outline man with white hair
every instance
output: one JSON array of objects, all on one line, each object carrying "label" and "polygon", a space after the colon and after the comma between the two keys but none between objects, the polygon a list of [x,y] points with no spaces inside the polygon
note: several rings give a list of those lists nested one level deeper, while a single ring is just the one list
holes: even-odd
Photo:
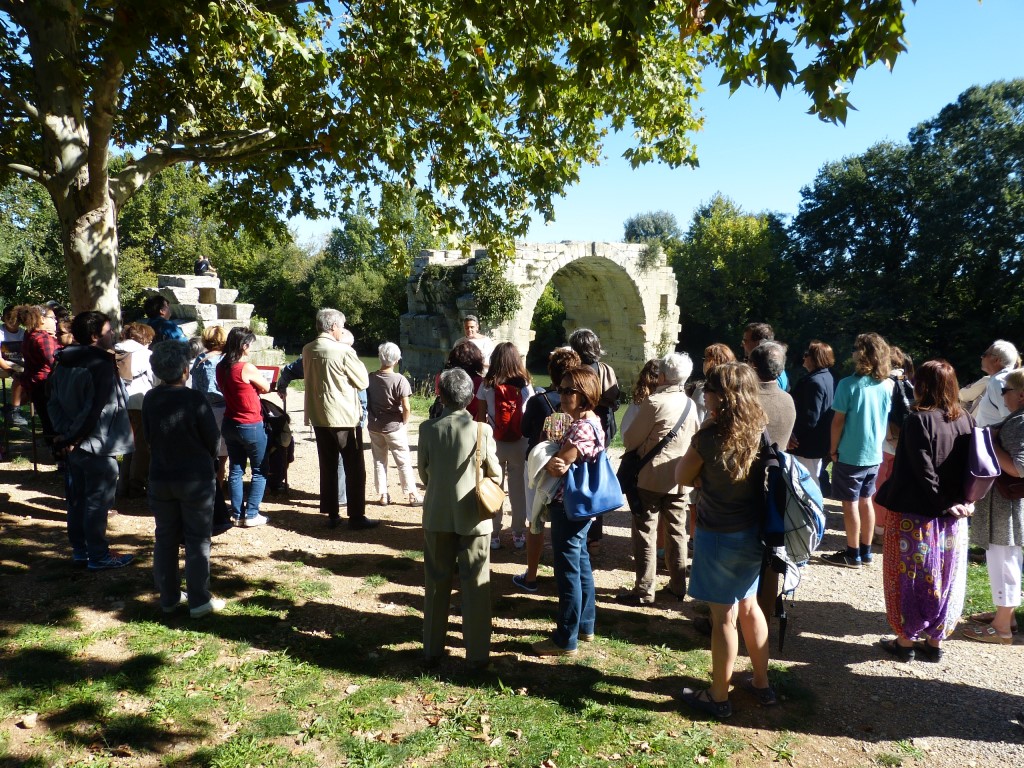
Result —
[{"label": "man with white hair", "polygon": [[313,426],[318,450],[320,477],[320,508],[328,517],[328,527],[335,528],[339,523],[338,458],[344,463],[349,530],[362,530],[376,527],[380,521],[368,519],[365,513],[365,465],[363,455],[362,431],[359,425],[362,411],[358,393],[369,385],[367,370],[350,345],[343,342],[345,316],[336,309],[321,309],[316,315],[316,326],[320,336],[304,346],[302,355],[305,385],[305,413],[307,423]]},{"label": "man with white hair", "polygon": [[640,458],[654,454],[641,469],[637,480],[639,507],[632,510],[632,539],[636,580],[633,590],[618,596],[619,602],[630,605],[649,605],[656,599],[657,538],[660,519],[665,526],[665,554],[670,583],[663,591],[676,600],[682,600],[686,592],[685,572],[687,553],[686,507],[690,488],[678,485],[675,479],[675,465],[686,451],[699,426],[696,407],[684,391],[684,385],[692,370],[692,361],[687,354],[670,353],[660,360],[657,387],[639,407],[635,416],[621,432],[625,450],[636,450]]},{"label": "man with white hair", "polygon": [[995,340],[982,355],[981,366],[984,372],[989,375],[988,383],[975,412],[975,416],[978,426],[992,426],[1002,423],[1010,414],[1006,407],[1002,393],[1003,381],[1016,365],[1018,354],[1016,347],[1009,341]]}]

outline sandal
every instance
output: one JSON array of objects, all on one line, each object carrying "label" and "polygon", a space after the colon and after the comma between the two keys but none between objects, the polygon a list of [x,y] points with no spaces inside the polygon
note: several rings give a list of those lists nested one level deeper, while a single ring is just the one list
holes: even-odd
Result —
[{"label": "sandal", "polygon": [[764,688],[756,687],[753,682],[753,676],[741,678],[738,683],[739,687],[755,696],[761,706],[771,706],[777,704],[777,695],[773,687],[770,685]]},{"label": "sandal", "polygon": [[[991,624],[995,617],[994,612],[983,612],[969,615],[967,620],[980,624]],[[1011,624],[1011,632],[1016,633],[1018,629],[1015,619]]]},{"label": "sandal", "polygon": [[694,690],[689,688],[685,688],[674,696],[677,700],[691,708],[710,715],[721,720],[731,717],[732,713],[731,703],[727,700],[723,702],[717,702],[712,699],[709,689]]},{"label": "sandal", "polygon": [[1000,635],[994,628],[989,625],[978,625],[969,625],[962,628],[961,635],[967,639],[985,643],[994,644],[1011,645],[1013,642],[1013,635],[1005,636]]},{"label": "sandal", "polygon": [[937,663],[941,661],[944,655],[944,650],[940,647],[935,647],[924,641],[919,640],[914,642],[915,657],[931,663]]},{"label": "sandal", "polygon": [[915,660],[915,646],[907,647],[899,645],[895,639],[883,640],[879,640],[879,646],[885,651],[893,656],[898,660],[902,662],[909,662]]}]

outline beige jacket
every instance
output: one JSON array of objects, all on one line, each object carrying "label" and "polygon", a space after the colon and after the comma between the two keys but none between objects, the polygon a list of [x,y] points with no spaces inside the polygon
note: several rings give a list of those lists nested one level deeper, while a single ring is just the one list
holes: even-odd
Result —
[{"label": "beige jacket", "polygon": [[638,487],[645,490],[665,494],[687,494],[691,488],[677,485],[675,479],[675,465],[688,449],[691,439],[699,427],[697,408],[686,394],[681,384],[670,384],[657,388],[638,408],[635,415],[623,431],[622,438],[626,450],[637,449],[641,457],[654,448],[674,427],[687,407],[688,412],[675,438],[656,456],[641,469],[638,479]]},{"label": "beige jacket", "polygon": [[[490,535],[493,530],[492,517],[488,515],[481,521],[477,506],[475,457],[478,423],[465,408],[453,412],[445,409],[440,417],[423,422],[418,429],[418,468],[420,477],[426,487],[423,509],[423,527],[425,531],[454,533],[464,536]],[[500,484],[502,477],[491,427],[483,424],[482,470],[484,475],[494,477]]]},{"label": "beige jacket", "polygon": [[305,388],[304,399],[306,423],[315,427],[353,428],[359,425],[361,417],[361,407],[357,393],[368,386],[368,371],[350,346],[338,341],[329,333],[323,333],[305,346],[302,353]]}]

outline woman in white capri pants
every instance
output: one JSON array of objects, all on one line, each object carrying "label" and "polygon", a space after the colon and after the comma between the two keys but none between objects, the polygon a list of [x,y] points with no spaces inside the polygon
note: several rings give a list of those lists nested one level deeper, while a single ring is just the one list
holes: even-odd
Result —
[{"label": "woman in white capri pants", "polygon": [[400,476],[403,494],[411,505],[422,504],[422,498],[417,493],[408,440],[407,424],[411,414],[410,402],[411,386],[406,377],[394,372],[394,368],[401,358],[401,351],[395,343],[385,342],[379,346],[378,353],[381,369],[369,375],[367,394],[368,423],[376,489],[381,506],[390,503],[387,481],[388,461],[389,452],[393,458]]}]

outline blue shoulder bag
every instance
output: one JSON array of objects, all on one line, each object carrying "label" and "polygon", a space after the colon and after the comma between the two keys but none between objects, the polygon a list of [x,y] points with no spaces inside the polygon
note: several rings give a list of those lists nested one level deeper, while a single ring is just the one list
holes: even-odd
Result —
[{"label": "blue shoulder bag", "polygon": [[623,496],[621,487],[606,451],[602,451],[593,462],[579,461],[572,464],[565,476],[563,503],[566,515],[570,520],[579,521],[587,520],[617,509],[623,506]]}]

